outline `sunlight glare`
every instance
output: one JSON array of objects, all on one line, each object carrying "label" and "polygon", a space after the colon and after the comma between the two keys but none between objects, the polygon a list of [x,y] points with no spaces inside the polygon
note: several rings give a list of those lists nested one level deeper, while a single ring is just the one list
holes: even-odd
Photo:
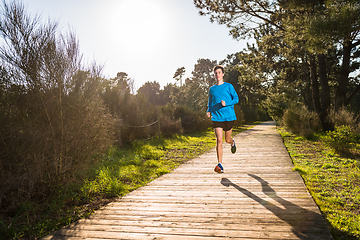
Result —
[{"label": "sunlight glare", "polygon": [[120,48],[122,52],[126,52],[126,54],[136,54],[134,55],[149,53],[155,54],[157,49],[161,47],[166,40],[166,34],[168,31],[169,22],[166,16],[167,13],[164,5],[157,0],[123,0],[114,8],[114,12],[112,15],[111,21],[108,27],[110,27],[109,31],[116,32],[115,36],[117,44],[116,48]]}]

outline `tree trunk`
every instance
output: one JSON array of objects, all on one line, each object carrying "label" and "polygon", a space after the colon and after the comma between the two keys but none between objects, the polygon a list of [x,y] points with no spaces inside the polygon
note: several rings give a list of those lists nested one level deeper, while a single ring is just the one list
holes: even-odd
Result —
[{"label": "tree trunk", "polygon": [[321,111],[319,115],[322,125],[322,130],[325,131],[333,130],[333,127],[331,123],[328,118],[328,113],[331,101],[330,92],[326,71],[326,65],[325,56],[322,54],[318,54],[319,75],[320,82],[321,86]]},{"label": "tree trunk", "polygon": [[303,62],[301,70],[302,70],[303,74],[299,75],[304,79],[304,83],[305,83],[301,91],[301,95],[303,98],[304,103],[306,106],[308,110],[312,111],[316,110],[314,108],[312,90],[312,82],[310,74],[309,64],[304,61]]},{"label": "tree trunk", "polygon": [[311,82],[312,94],[313,102],[315,110],[318,114],[320,114],[322,110],[320,100],[319,88],[317,72],[316,63],[314,58],[311,58],[310,61],[310,72]]},{"label": "tree trunk", "polygon": [[346,92],[349,80],[348,75],[349,77],[350,68],[349,70],[350,62],[352,45],[350,41],[346,41],[344,44],[343,49],[343,56],[341,69],[340,71],[339,84],[335,94],[335,111],[339,110],[340,109],[344,106],[345,106],[346,100]]}]

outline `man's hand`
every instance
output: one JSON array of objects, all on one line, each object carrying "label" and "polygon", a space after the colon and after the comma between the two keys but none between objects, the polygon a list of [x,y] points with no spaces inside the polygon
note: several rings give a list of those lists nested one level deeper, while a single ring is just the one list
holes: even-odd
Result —
[{"label": "man's hand", "polygon": [[222,107],[223,105],[225,108],[226,104],[224,100],[223,100],[221,100]]},{"label": "man's hand", "polygon": [[211,118],[209,117],[211,117],[211,113],[209,112],[207,112],[207,117]]}]

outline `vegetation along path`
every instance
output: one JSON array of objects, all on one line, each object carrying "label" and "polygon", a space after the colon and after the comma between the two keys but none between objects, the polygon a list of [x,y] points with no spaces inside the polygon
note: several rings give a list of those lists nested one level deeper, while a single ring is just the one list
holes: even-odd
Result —
[{"label": "vegetation along path", "polygon": [[292,171],[293,165],[280,136],[276,129],[274,122],[266,122],[239,134],[234,138],[237,144],[237,151],[234,155],[230,153],[230,145],[224,145],[224,161],[225,174],[214,173],[213,169],[217,162],[215,149],[187,162],[176,169],[172,173],[164,175],[147,185],[138,189],[95,212],[92,216],[80,220],[44,238],[47,239],[208,239],[332,239],[329,228],[327,224],[306,188],[302,179],[296,171]]}]

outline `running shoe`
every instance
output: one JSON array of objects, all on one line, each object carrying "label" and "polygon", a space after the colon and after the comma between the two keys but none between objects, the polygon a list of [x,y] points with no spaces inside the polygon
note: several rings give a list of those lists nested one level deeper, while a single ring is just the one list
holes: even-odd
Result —
[{"label": "running shoe", "polygon": [[217,163],[219,164],[217,165],[216,166],[214,169],[215,172],[220,173],[224,173],[224,171],[223,167],[221,163]]},{"label": "running shoe", "polygon": [[231,152],[234,154],[236,151],[236,147],[234,139],[233,140],[233,144],[231,146]]}]

